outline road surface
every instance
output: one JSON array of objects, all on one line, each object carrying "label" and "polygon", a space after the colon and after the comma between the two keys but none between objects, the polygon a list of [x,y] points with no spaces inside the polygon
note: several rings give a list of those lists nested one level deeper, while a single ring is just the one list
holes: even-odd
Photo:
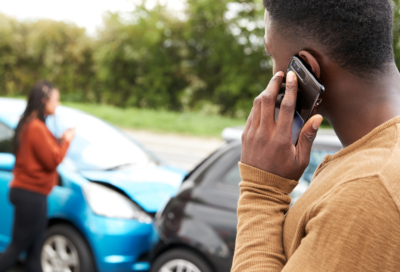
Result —
[{"label": "road surface", "polygon": [[205,138],[185,136],[170,134],[159,134],[143,131],[125,130],[128,134],[141,143],[147,148],[169,164],[186,170],[190,170],[205,158],[222,145],[223,141],[221,139],[211,138],[212,139]]}]

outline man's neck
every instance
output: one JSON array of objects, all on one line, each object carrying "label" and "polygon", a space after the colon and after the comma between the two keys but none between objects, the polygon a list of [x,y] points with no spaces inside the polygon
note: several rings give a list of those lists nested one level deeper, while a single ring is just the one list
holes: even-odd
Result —
[{"label": "man's neck", "polygon": [[324,114],[336,132],[344,147],[350,145],[363,137],[369,133],[375,128],[395,117],[400,115],[400,74],[394,65],[382,78],[378,83],[372,83],[367,81],[357,80],[345,80],[337,86],[336,90],[340,90],[334,94],[330,94],[327,107]]}]

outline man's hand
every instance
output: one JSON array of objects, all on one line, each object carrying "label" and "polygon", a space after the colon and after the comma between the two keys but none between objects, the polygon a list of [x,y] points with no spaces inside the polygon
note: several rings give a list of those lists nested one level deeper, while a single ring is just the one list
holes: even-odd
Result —
[{"label": "man's hand", "polygon": [[296,102],[298,88],[297,79],[295,73],[291,71],[287,75],[285,96],[281,104],[278,122],[275,121],[275,101],[282,83],[284,72],[279,72],[273,77],[268,86],[254,101],[254,105],[246,124],[242,137],[242,153],[241,162],[287,179],[299,180],[305,169],[309,163],[312,144],[316,136],[319,127],[323,119],[321,115],[316,115],[309,119],[302,129],[297,146],[292,145],[292,138],[291,134]]}]

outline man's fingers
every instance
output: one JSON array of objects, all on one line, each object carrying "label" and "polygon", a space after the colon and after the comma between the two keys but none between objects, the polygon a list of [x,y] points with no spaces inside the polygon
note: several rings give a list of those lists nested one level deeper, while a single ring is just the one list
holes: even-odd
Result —
[{"label": "man's fingers", "polygon": [[304,166],[308,165],[309,162],[312,145],[317,134],[318,129],[323,119],[322,115],[317,114],[310,118],[304,126],[300,134],[297,147],[298,156],[300,159],[300,163],[304,163]]},{"label": "man's fingers", "polygon": [[252,115],[253,109],[251,109],[251,111],[247,119],[247,121],[245,126],[244,131],[246,131],[251,127]]},{"label": "man's fingers", "polygon": [[249,130],[250,130],[252,121],[252,117],[253,109],[252,109],[249,115],[244,129],[242,135],[242,141],[243,143],[245,139]]},{"label": "man's fingers", "polygon": [[282,101],[279,113],[278,124],[278,129],[284,134],[291,134],[291,129],[293,121],[296,104],[297,95],[298,87],[297,78],[294,72],[290,71],[287,75],[285,95]]},{"label": "man's fingers", "polygon": [[271,80],[265,91],[262,92],[260,96],[262,106],[261,109],[261,126],[268,127],[275,123],[275,109],[276,99],[282,84],[284,74],[281,70],[275,74],[275,75]]},{"label": "man's fingers", "polygon": [[283,80],[284,73],[280,71],[276,73],[265,90],[261,94],[255,98],[253,105],[251,120],[252,120],[251,124],[251,128],[256,129],[261,125],[266,126],[272,125],[275,121],[275,104],[276,98]]},{"label": "man's fingers", "polygon": [[251,128],[254,129],[258,129],[258,128],[260,125],[261,105],[262,107],[261,102],[260,95],[254,99],[253,106],[251,114]]}]

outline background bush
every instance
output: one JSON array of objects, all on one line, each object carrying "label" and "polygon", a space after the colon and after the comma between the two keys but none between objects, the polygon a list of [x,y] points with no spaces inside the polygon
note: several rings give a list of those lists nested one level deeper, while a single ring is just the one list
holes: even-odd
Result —
[{"label": "background bush", "polygon": [[[86,36],[85,30],[72,24],[47,20],[21,22],[0,13],[0,95],[10,96],[25,95],[36,80],[45,79],[52,81],[62,92],[62,100],[93,103],[104,103],[124,107],[135,107],[182,111],[193,111],[241,117],[245,117],[251,108],[253,99],[265,88],[272,75],[272,62],[262,55],[264,29],[262,0],[251,0],[237,2],[204,0],[188,1],[185,19],[179,19],[167,12],[162,5],[148,11],[144,6],[138,6],[128,17],[110,13],[104,20],[104,27],[100,29],[95,37]],[[394,44],[396,61],[400,66],[400,15],[397,1],[395,1]]]}]

